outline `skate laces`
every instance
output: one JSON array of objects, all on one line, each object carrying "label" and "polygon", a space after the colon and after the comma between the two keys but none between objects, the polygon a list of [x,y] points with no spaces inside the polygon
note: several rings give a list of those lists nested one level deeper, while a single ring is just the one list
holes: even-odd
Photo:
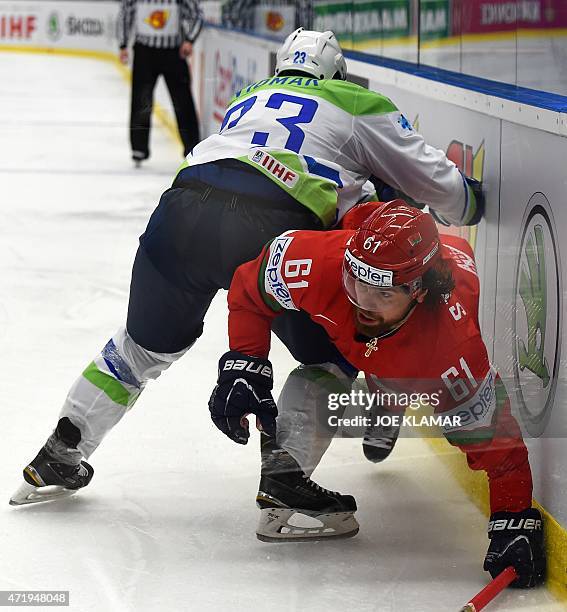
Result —
[{"label": "skate laces", "polygon": [[308,476],[302,473],[302,477],[304,480],[306,485],[318,492],[333,496],[338,496],[341,495],[337,492],[329,490],[319,485],[308,477]]},{"label": "skate laces", "polygon": [[390,444],[397,438],[397,432],[398,428],[389,424],[388,426],[372,427],[368,428],[365,433],[364,439],[365,443],[368,440],[373,441],[377,441]]},{"label": "skate laces", "polygon": [[381,446],[388,448],[390,448],[394,446],[396,439],[394,436],[390,437],[385,436],[381,436],[365,435],[363,442],[370,445]]},{"label": "skate laces", "polygon": [[52,469],[62,478],[72,478],[78,476],[82,476],[81,467],[83,466],[77,465],[71,465],[59,462],[52,461],[48,463]]},{"label": "skate laces", "polygon": [[82,455],[78,449],[69,446],[57,437],[54,432],[48,439],[43,448],[51,463],[57,463],[69,466],[72,465],[76,466],[79,465],[82,459]]}]

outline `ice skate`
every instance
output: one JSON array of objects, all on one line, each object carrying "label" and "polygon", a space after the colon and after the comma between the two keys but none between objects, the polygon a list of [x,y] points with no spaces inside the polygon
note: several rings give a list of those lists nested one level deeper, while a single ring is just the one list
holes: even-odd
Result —
[{"label": "ice skate", "polygon": [[267,456],[263,447],[262,474],[256,501],[261,513],[257,534],[258,539],[268,542],[302,541],[352,537],[358,533],[359,526],[353,514],[357,509],[355,500],[352,496],[330,491],[318,485],[305,475],[291,455],[282,449],[272,448]]},{"label": "ice skate", "polygon": [[69,446],[69,440],[62,439],[61,434],[68,433],[71,428],[75,429],[68,419],[62,419],[57,428],[33,460],[23,470],[24,482],[12,496],[9,503],[16,506],[54,500],[70,496],[79,489],[88,485],[94,473],[93,467],[83,460],[76,447]]},{"label": "ice skate", "polygon": [[[384,410],[379,407],[374,406],[371,412],[371,421],[372,425],[365,430],[362,446],[365,457],[370,461],[374,463],[379,463],[385,460],[391,453],[399,436],[400,426],[391,424],[377,424],[377,421],[383,417],[391,418],[395,414]],[[400,418],[403,415],[399,414]]]},{"label": "ice skate", "polygon": [[137,169],[141,168],[142,164],[142,162],[148,159],[149,155],[146,153],[142,151],[133,151],[132,154],[132,159],[134,163],[135,168]]}]

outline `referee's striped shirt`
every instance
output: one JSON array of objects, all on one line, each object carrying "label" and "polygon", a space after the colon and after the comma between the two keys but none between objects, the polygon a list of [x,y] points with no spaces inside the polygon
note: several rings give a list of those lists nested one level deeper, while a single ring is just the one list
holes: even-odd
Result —
[{"label": "referee's striped shirt", "polygon": [[[135,32],[134,37],[135,42],[151,47],[160,48],[172,48],[180,46],[185,41],[194,42],[203,26],[203,14],[198,0],[142,0],[145,5],[155,5],[155,10],[166,9],[170,5],[178,5],[180,26],[178,34],[172,35],[163,35],[158,33],[154,35],[146,35]],[[139,0],[122,0],[118,18],[118,39],[120,48],[126,48],[134,28],[135,30],[136,8]]]}]

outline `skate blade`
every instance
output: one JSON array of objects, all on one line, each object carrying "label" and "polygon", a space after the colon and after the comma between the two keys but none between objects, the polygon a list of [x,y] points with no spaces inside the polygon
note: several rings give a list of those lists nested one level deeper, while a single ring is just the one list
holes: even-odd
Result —
[{"label": "skate blade", "polygon": [[[352,512],[343,512],[324,514],[306,514],[296,509],[266,508],[261,511],[260,521],[256,533],[258,539],[264,542],[299,542],[347,538],[355,536],[359,530],[359,525]],[[289,523],[291,519],[296,517],[300,519],[308,519],[310,523],[317,522],[321,524],[317,526],[300,526]]]},{"label": "skate blade", "polygon": [[24,481],[10,499],[9,504],[15,506],[44,502],[69,497],[78,491],[75,489],[69,489],[56,485],[51,485],[40,487],[36,487]]}]

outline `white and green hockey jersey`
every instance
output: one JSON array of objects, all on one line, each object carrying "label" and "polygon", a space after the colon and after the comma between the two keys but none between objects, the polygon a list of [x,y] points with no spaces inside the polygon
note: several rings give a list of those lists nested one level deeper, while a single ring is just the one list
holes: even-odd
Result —
[{"label": "white and green hockey jersey", "polygon": [[238,91],[229,104],[218,134],[211,135],[195,147],[184,165],[195,165],[222,159],[234,158],[251,165],[270,178],[293,197],[320,217],[326,226],[331,225],[364,196],[365,183],[371,174],[420,203],[429,205],[457,226],[464,223],[472,216],[468,202],[474,198],[457,167],[441,151],[429,146],[388,98],[353,83],[335,80],[318,80],[308,77],[287,76],[264,79]]}]

